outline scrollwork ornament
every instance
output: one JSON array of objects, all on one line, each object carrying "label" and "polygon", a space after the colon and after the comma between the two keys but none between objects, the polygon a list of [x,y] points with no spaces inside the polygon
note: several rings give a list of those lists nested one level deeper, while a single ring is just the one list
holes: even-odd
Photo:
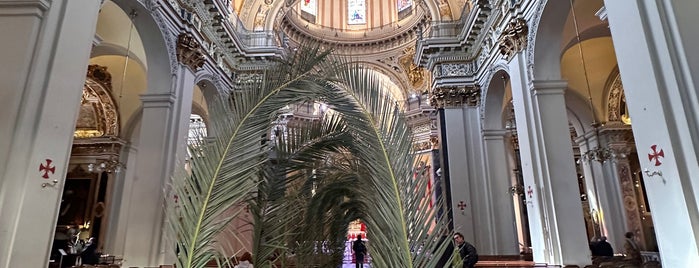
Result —
[{"label": "scrollwork ornament", "polygon": [[517,53],[525,49],[527,45],[528,31],[528,27],[525,19],[516,19],[511,22],[503,32],[499,40],[499,45],[500,53],[509,59],[510,59]]}]

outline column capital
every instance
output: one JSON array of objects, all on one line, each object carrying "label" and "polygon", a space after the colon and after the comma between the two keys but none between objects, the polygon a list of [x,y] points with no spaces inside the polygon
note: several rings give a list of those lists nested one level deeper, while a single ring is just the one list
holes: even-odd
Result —
[{"label": "column capital", "polygon": [[161,107],[168,108],[172,106],[176,99],[174,95],[169,93],[159,93],[155,94],[144,94],[140,96],[144,108]]},{"label": "column capital", "polygon": [[511,21],[507,26],[498,40],[500,53],[509,59],[517,53],[525,49],[527,45],[528,30],[527,21],[521,18],[519,18]]},{"label": "column capital", "polygon": [[472,86],[456,87],[443,87],[432,90],[430,98],[430,105],[436,108],[459,108],[465,105],[470,106],[478,106],[480,101],[481,89],[479,85],[470,85]]},{"label": "column capital", "polygon": [[563,94],[567,87],[569,83],[565,80],[533,80],[532,82],[533,86],[532,91],[535,95],[554,95]]}]

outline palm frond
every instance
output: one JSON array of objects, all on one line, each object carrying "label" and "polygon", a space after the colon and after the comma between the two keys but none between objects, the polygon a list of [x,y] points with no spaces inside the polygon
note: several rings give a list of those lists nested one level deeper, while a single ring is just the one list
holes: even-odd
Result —
[{"label": "palm frond", "polygon": [[321,50],[317,47],[303,48],[288,58],[280,61],[264,74],[264,79],[235,89],[227,99],[223,99],[211,105],[210,132],[214,137],[199,137],[199,142],[191,146],[190,150],[196,152],[189,161],[191,168],[189,172],[180,171],[173,177],[171,185],[172,195],[177,196],[177,204],[171,199],[167,199],[169,226],[178,246],[177,267],[202,267],[209,261],[222,259],[237,253],[236,249],[224,248],[224,243],[217,243],[217,237],[238,212],[231,212],[230,208],[251,199],[267,174],[264,168],[269,151],[262,140],[271,127],[271,115],[287,104],[303,101],[325,87],[329,79],[321,77],[315,69],[325,58],[329,52]]}]

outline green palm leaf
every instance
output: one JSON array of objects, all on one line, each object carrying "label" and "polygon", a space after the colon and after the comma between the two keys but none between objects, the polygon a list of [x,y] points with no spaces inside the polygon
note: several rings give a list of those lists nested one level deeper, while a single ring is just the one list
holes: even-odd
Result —
[{"label": "green palm leaf", "polygon": [[321,50],[317,47],[304,47],[296,53],[292,53],[288,59],[280,61],[264,74],[264,79],[235,89],[228,98],[212,104],[210,132],[214,137],[200,137],[198,142],[190,147],[190,151],[196,152],[190,160],[191,172],[178,171],[172,180],[172,194],[178,197],[176,205],[172,200],[167,200],[169,204],[168,209],[169,226],[176,240],[179,251],[177,262],[177,267],[202,267],[213,258],[224,264],[226,257],[236,254],[239,249],[231,249],[229,244],[216,240],[231,219],[239,214],[240,210],[231,211],[231,208],[251,199],[257,191],[261,181],[265,181],[267,173],[264,167],[267,159],[269,149],[261,143],[261,138],[270,130],[271,116],[278,110],[288,104],[306,100],[324,88],[330,80],[316,71],[329,52]]}]

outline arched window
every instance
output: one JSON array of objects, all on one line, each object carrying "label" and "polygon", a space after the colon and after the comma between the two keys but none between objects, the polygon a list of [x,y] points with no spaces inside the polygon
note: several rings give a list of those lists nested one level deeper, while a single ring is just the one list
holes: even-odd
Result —
[{"label": "arched window", "polygon": [[366,24],[366,4],[365,0],[348,0],[348,24],[352,25],[361,24]]}]

